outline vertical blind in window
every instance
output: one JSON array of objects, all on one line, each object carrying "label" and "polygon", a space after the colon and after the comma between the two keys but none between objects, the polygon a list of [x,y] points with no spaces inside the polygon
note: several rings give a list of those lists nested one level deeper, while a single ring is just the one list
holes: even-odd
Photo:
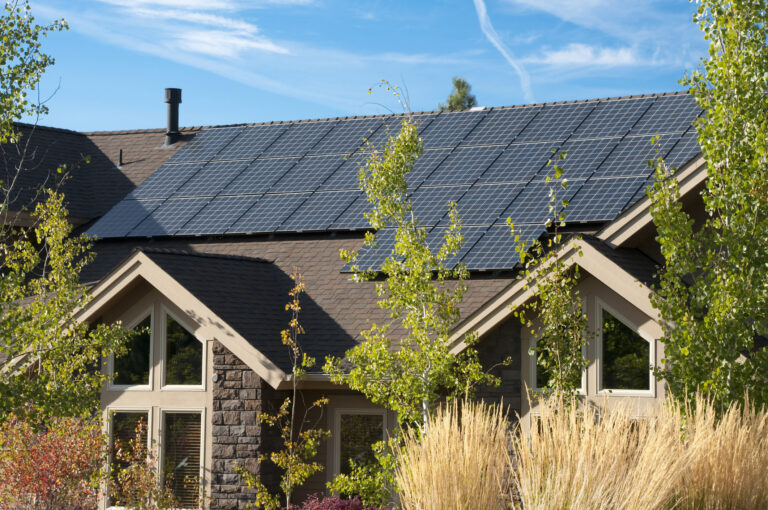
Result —
[{"label": "vertical blind in window", "polygon": [[164,422],[163,445],[164,475],[179,503],[182,508],[197,508],[199,499],[201,438],[201,413],[166,413]]}]

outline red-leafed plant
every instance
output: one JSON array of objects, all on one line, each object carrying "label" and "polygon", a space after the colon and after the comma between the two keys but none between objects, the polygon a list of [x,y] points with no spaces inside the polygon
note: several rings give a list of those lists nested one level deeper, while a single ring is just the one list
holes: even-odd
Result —
[{"label": "red-leafed plant", "polygon": [[108,443],[98,421],[75,418],[60,418],[52,420],[43,428],[34,427],[28,422],[12,415],[0,424],[0,508],[27,509],[52,509],[91,508],[96,506],[99,486],[105,475],[104,469]]},{"label": "red-leafed plant", "polygon": [[291,506],[292,510],[379,510],[379,507],[373,505],[369,506],[364,505],[356,495],[353,499],[343,499],[338,496],[321,497],[317,495],[312,495],[299,506]]}]

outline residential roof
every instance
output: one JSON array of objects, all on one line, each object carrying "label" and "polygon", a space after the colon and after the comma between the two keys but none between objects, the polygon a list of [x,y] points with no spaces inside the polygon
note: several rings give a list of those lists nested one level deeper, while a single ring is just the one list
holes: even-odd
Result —
[{"label": "residential roof", "polygon": [[[427,112],[412,115],[422,134],[425,150],[409,177],[415,211],[422,225],[430,229],[430,242],[439,243],[447,221],[447,201],[456,201],[465,226],[465,246],[459,258],[472,270],[512,269],[518,260],[505,223],[508,216],[518,227],[518,235],[529,242],[542,234],[547,215],[553,150],[568,153],[560,163],[570,184],[558,199],[571,200],[567,211],[569,224],[605,224],[641,197],[654,176],[648,161],[662,155],[670,166],[680,166],[700,153],[692,123],[701,112],[690,94],[657,95],[453,112]],[[378,147],[397,131],[402,115],[377,116],[202,128],[195,137],[91,228],[88,233],[104,238],[145,238],[241,235],[245,234],[360,231],[369,228],[362,214],[370,207],[357,185],[357,172],[365,157],[363,138]],[[386,244],[380,253],[365,254],[374,268],[390,251]],[[650,138],[659,135],[654,146]]]}]

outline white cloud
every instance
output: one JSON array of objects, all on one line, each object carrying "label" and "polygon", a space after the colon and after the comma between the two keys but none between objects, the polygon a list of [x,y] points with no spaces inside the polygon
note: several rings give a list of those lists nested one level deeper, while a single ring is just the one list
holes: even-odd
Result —
[{"label": "white cloud", "polygon": [[643,63],[634,49],[629,47],[613,48],[598,47],[577,43],[571,43],[561,49],[555,50],[545,50],[541,56],[535,57],[529,57],[524,60],[529,63],[540,64],[553,66],[596,67],[610,67],[635,66]]},{"label": "white cloud", "polygon": [[217,30],[203,30],[201,31],[187,31],[179,33],[176,37],[179,49],[194,53],[227,58],[238,58],[242,52],[252,50],[282,54],[290,54],[289,50],[263,38]]},{"label": "white cloud", "polygon": [[126,7],[168,7],[189,10],[201,10],[205,11],[222,10],[236,10],[237,4],[230,0],[97,0],[103,3]]},{"label": "white cloud", "polygon": [[474,5],[481,28],[486,37],[491,43],[502,55],[518,76],[523,93],[526,101],[533,102],[533,96],[531,88],[529,76],[522,64],[515,59],[512,53],[501,40],[492,25],[483,0],[474,0]]},{"label": "white cloud", "polygon": [[130,8],[130,12],[138,16],[156,20],[162,19],[179,21],[208,26],[234,30],[247,33],[256,33],[259,28],[255,25],[239,20],[207,13],[185,11],[183,10],[163,10],[142,8]]}]

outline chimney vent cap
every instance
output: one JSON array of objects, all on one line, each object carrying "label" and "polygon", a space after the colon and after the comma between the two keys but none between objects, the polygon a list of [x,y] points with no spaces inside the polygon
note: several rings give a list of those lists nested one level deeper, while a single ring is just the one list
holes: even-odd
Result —
[{"label": "chimney vent cap", "polygon": [[171,104],[177,104],[182,102],[181,93],[181,89],[177,88],[165,88],[165,102]]}]

